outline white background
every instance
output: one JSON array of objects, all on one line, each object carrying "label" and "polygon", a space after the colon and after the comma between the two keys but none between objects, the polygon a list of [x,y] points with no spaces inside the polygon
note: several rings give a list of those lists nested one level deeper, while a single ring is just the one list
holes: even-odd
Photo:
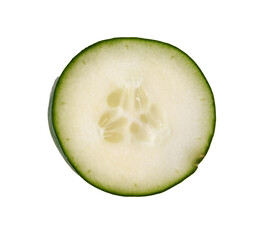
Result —
[{"label": "white background", "polygon": [[[277,158],[276,154],[277,144],[277,99],[276,95],[277,67],[277,8],[274,1],[153,1],[149,0],[133,1],[26,1],[1,1],[0,6],[0,108],[1,112],[0,137],[0,188],[0,239],[98,239],[214,239],[256,239],[277,240]],[[47,108],[52,85],[67,63],[81,50],[91,44],[104,39],[123,36],[132,36],[155,39],[173,44],[189,54],[198,64],[206,76],[214,92],[217,110],[217,121],[216,132],[209,152],[199,167],[196,173],[180,184],[164,193],[148,197],[130,198],[115,196],[101,191],[89,185],[74,173],[62,159],[52,140],[48,129]]]}]

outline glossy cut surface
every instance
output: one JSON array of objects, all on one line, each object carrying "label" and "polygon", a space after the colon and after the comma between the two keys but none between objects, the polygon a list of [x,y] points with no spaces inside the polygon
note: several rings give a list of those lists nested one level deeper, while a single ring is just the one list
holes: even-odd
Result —
[{"label": "glossy cut surface", "polygon": [[179,49],[169,44],[153,40],[134,38],[116,38],[102,41],[89,46],[71,60],[53,86],[50,99],[48,116],[50,130],[55,143],[63,157],[72,168],[85,180],[92,185],[109,193],[126,196],[144,196],[162,192],[181,182],[195,171],[209,149],[215,131],[215,104],[213,94],[209,85],[201,70],[189,56]]}]

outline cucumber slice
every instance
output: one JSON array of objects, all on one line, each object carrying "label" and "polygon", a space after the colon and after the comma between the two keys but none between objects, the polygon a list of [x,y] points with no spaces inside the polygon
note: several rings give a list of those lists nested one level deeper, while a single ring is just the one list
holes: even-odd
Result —
[{"label": "cucumber slice", "polygon": [[49,124],[51,133],[58,148],[69,165],[85,180],[92,185],[109,193],[126,196],[141,196],[154,194],[162,192],[179,183],[193,173],[208,151],[215,129],[215,105],[212,91],[202,72],[191,58],[179,49],[169,44],[153,40],[134,38],[116,38],[99,42],[88,47],[71,60],[55,83],[51,94],[49,106]]}]

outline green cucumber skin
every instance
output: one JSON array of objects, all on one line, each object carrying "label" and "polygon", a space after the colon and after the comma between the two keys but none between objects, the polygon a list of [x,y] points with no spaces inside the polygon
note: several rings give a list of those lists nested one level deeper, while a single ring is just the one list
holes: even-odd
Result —
[{"label": "green cucumber skin", "polygon": [[55,81],[51,91],[49,103],[48,112],[48,123],[50,132],[54,142],[60,153],[72,169],[77,173],[77,172],[70,162],[66,155],[60,142],[53,123],[53,105],[55,93],[56,87],[58,83],[59,79],[59,76]]},{"label": "green cucumber skin", "polygon": [[191,169],[184,177],[177,180],[177,181],[165,188],[160,190],[160,189],[155,191],[154,189],[151,191],[137,194],[133,193],[129,193],[120,192],[108,189],[90,182],[76,167],[74,167],[69,158],[66,154],[63,148],[60,140],[54,125],[53,118],[53,110],[56,90],[57,86],[61,84],[60,77],[56,78],[51,91],[48,110],[48,123],[50,132],[54,142],[60,153],[66,162],[70,167],[76,173],[88,183],[93,186],[103,191],[114,195],[126,197],[139,197],[155,195],[166,191],[180,183],[193,174],[197,169],[199,164],[203,159],[207,153],[210,147],[212,140],[214,136],[216,124],[216,109],[214,95],[210,86],[203,73],[194,60],[191,58],[184,52],[173,45],[155,40],[138,38],[136,37],[119,37],[121,38],[116,38],[104,40],[100,41],[89,46],[83,50],[72,59],[69,63],[64,70],[61,75],[65,74],[67,69],[70,68],[70,64],[74,61],[76,61],[79,56],[85,51],[105,42],[125,40],[130,40],[145,41],[153,43],[158,43],[168,47],[172,47],[176,49],[183,54],[187,56],[194,66],[199,70],[209,89],[212,97],[213,102],[214,119],[209,140],[204,152],[201,158],[195,159],[195,165],[193,165]]}]

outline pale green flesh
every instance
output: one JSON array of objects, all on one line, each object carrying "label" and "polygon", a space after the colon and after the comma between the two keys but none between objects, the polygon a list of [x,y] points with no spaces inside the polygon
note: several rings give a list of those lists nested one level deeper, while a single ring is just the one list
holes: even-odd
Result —
[{"label": "pale green flesh", "polygon": [[91,46],[80,53],[71,61],[63,72],[53,90],[49,108],[51,108],[49,121],[52,134],[59,148],[66,159],[81,177],[91,184],[105,191],[119,195],[134,196],[149,195],[164,191],[178,183],[193,173],[207,152],[214,133],[215,123],[215,108],[213,94],[203,74],[193,61],[185,54],[171,45],[151,40],[132,38],[122,38],[103,41]]}]

